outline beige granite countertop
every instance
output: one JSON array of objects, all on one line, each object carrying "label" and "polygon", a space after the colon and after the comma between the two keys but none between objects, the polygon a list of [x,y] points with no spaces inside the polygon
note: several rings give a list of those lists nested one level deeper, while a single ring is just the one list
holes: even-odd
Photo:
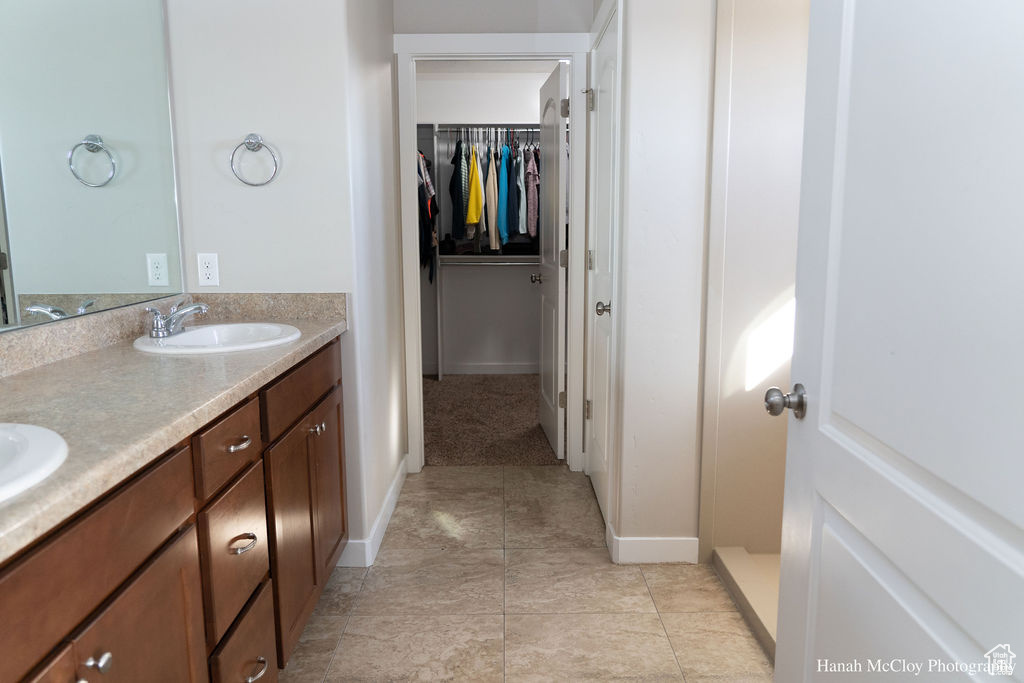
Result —
[{"label": "beige granite countertop", "polygon": [[30,423],[50,428],[62,435],[69,445],[69,455],[60,468],[44,481],[0,504],[0,564],[164,454],[167,450],[347,329],[344,317],[328,321],[280,320],[301,329],[301,339],[279,347],[234,353],[191,356],[162,356],[134,351],[129,340],[0,379],[0,422]]}]

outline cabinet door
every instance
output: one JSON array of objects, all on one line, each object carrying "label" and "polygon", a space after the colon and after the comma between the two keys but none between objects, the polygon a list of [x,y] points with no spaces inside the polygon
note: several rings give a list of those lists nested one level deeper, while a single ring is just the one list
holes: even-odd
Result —
[{"label": "cabinet door", "polygon": [[197,535],[194,527],[190,527],[145,567],[100,614],[87,624],[73,642],[78,677],[85,680],[101,680],[105,683],[161,683],[208,682],[204,642],[201,586]]},{"label": "cabinet door", "polygon": [[314,502],[314,471],[309,455],[309,440],[315,435],[311,432],[312,421],[307,418],[298,422],[280,441],[265,452],[266,490],[272,519],[268,520],[271,531],[271,569],[273,580],[278,630],[277,634],[280,665],[284,666],[295,646],[319,593],[316,579]]},{"label": "cabinet door", "polygon": [[325,585],[347,541],[347,522],[345,513],[344,440],[341,387],[336,387],[311,414],[315,429],[310,445],[316,480],[315,515],[317,534],[316,542],[317,580],[321,586]]}]

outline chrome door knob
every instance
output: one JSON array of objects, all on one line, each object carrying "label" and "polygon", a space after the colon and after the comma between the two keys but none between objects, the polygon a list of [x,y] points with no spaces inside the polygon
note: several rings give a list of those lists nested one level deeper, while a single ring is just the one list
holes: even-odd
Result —
[{"label": "chrome door knob", "polygon": [[595,310],[597,315],[600,316],[607,314],[610,315],[612,308],[610,303],[606,304],[603,302],[599,301],[596,303]]},{"label": "chrome door knob", "polygon": [[773,416],[780,416],[787,408],[793,410],[795,419],[803,419],[806,414],[807,406],[806,391],[802,384],[795,384],[791,393],[785,394],[777,387],[772,387],[767,390],[764,399],[764,405],[767,412]]}]

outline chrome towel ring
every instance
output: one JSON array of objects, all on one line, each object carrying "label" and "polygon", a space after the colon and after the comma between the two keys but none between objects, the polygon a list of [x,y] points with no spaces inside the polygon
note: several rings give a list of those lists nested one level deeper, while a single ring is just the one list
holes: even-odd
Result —
[{"label": "chrome towel ring", "polygon": [[[95,188],[104,186],[110,183],[116,174],[117,168],[117,162],[112,152],[99,135],[90,134],[86,136],[78,143],[71,148],[68,153],[68,165],[71,172],[80,183],[86,186]],[[97,153],[101,151],[106,154],[110,164],[110,171],[107,178],[103,181],[98,183],[93,183],[86,180],[79,174],[74,165],[74,155],[78,148],[84,146],[88,152]]]},{"label": "chrome towel ring", "polygon": [[[251,132],[233,151],[230,158],[230,163],[231,169],[238,180],[247,185],[256,187],[265,185],[271,182],[277,175],[279,168],[279,160],[277,155],[273,149],[263,139],[260,135]],[[273,161],[274,168],[269,178],[262,182],[251,182],[242,177],[236,165],[236,157],[238,153],[243,147],[250,152],[257,152],[265,148],[270,154]]]}]

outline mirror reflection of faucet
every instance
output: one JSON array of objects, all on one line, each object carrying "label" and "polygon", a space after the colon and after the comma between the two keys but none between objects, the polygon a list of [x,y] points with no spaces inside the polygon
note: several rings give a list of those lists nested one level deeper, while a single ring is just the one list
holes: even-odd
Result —
[{"label": "mirror reflection of faucet", "polygon": [[[33,304],[25,308],[25,312],[31,314],[39,314],[48,316],[52,320],[58,320],[71,317],[62,307],[40,304]],[[87,312],[86,309],[95,304],[95,299],[89,299],[82,302],[76,311],[76,315],[81,315]]]}]

